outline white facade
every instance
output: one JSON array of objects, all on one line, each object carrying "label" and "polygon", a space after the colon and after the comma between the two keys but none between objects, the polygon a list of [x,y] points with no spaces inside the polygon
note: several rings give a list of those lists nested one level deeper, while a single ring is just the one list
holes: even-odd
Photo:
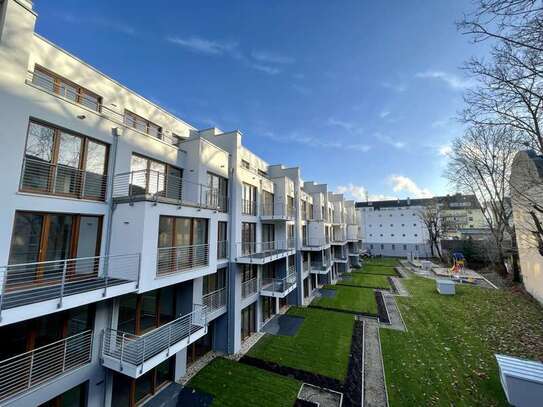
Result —
[{"label": "white facade", "polygon": [[[4,0],[0,4],[0,96],[2,200],[0,244],[0,405],[26,406],[59,401],[64,393],[88,406],[133,405],[152,397],[162,383],[180,379],[205,348],[235,354],[243,341],[283,307],[308,304],[316,287],[332,282],[358,264],[358,236],[353,202],[328,192],[327,185],[303,181],[300,168],[269,164],[243,146],[243,134],[212,129],[198,130],[33,32],[36,15],[29,0]],[[134,390],[152,375],[157,384],[138,400]]]}]

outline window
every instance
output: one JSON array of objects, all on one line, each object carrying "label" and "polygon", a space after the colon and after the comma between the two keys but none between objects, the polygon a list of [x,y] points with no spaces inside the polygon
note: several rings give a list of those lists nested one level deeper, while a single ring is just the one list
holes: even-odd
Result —
[{"label": "window", "polygon": [[379,224],[379,227],[382,227],[382,224]]},{"label": "window", "polygon": [[124,115],[124,124],[129,127],[133,128],[137,130],[159,139],[162,139],[162,128],[148,120],[128,110],[125,110]]},{"label": "window", "polygon": [[242,196],[242,214],[256,216],[257,213],[256,208],[256,204],[257,188],[254,186],[249,184],[243,183]]},{"label": "window", "polygon": [[26,191],[97,200],[105,200],[107,181],[107,167],[108,145],[83,136],[75,134],[53,126],[31,121],[29,125],[25,151],[24,165],[21,184],[21,190]]},{"label": "window", "polygon": [[217,247],[217,259],[224,259],[228,257],[228,247],[227,226],[227,222],[219,221],[218,224]]},{"label": "window", "polygon": [[208,188],[206,201],[207,205],[213,208],[216,208],[222,212],[227,212],[228,181],[228,179],[209,172],[208,171],[207,176]]},{"label": "window", "polygon": [[394,234],[391,234],[391,237],[394,237]]},{"label": "window", "polygon": [[414,234],[415,237],[419,236],[417,235],[419,234]]},{"label": "window", "polygon": [[177,200],[181,200],[183,187],[182,170],[162,162],[145,157],[134,153],[131,158],[131,178],[129,188],[129,196],[153,194],[167,198]]},{"label": "window", "polygon": [[403,246],[403,250],[406,251],[407,249],[407,245],[404,244]]},{"label": "window", "polygon": [[241,167],[246,169],[250,169],[250,163],[247,161],[242,159],[241,162]]},{"label": "window", "polygon": [[419,246],[417,245],[415,245],[415,250],[418,251],[419,250]]},{"label": "window", "polygon": [[[63,260],[67,259],[99,256],[101,235],[102,216],[77,215],[58,213],[50,213],[17,211],[15,215],[9,259],[10,265]],[[58,283],[63,273],[63,263],[50,263],[47,267],[29,265],[26,269],[24,275],[18,275],[15,268],[11,273],[8,269],[7,284],[12,282],[20,285],[26,283],[35,284],[37,280],[47,283]],[[82,277],[80,268],[85,268],[85,273],[97,276],[98,270],[98,263],[94,269],[91,264],[82,266],[75,261],[67,263],[67,279]]]},{"label": "window", "polygon": [[373,249],[373,244],[370,244],[370,249]]},{"label": "window", "polygon": [[402,227],[406,226],[404,225],[406,224],[401,224]]},{"label": "window", "polygon": [[242,255],[246,255],[254,253],[256,250],[256,223],[246,222],[242,222]]},{"label": "window", "polygon": [[264,177],[268,177],[266,176],[268,175],[266,171],[259,169],[257,170],[258,174]]},{"label": "window", "polygon": [[415,227],[418,225],[415,223],[412,225]]},{"label": "window", "polygon": [[395,244],[392,244],[391,247],[392,250],[395,250]]},{"label": "window", "polygon": [[393,227],[395,225],[391,224],[390,223],[390,227]]},{"label": "window", "polygon": [[405,237],[406,235],[407,234],[402,234],[402,237]]},{"label": "window", "polygon": [[271,193],[267,191],[263,190],[262,192],[261,199],[262,200],[261,205],[261,215],[267,216],[271,216],[274,215],[274,194]]},{"label": "window", "polygon": [[221,289],[226,287],[227,268],[222,268],[217,270],[217,272],[203,277],[203,281],[202,294],[205,295]]},{"label": "window", "polygon": [[74,102],[78,103],[95,111],[101,112],[102,98],[94,93],[55,74],[40,66],[36,65],[34,69],[34,73],[32,79],[32,83],[50,92],[58,94]]},{"label": "window", "polygon": [[380,247],[382,251],[384,248],[384,244],[381,244]]},{"label": "window", "polygon": [[171,136],[171,144],[174,146],[179,147],[184,140],[184,138],[174,133],[172,133]]},{"label": "window", "polygon": [[380,234],[380,237],[383,237],[383,234]]},{"label": "window", "polygon": [[368,235],[371,237],[374,235],[370,234]]},{"label": "window", "polygon": [[159,222],[158,243],[158,257],[157,274],[163,274],[174,273],[197,267],[201,267],[208,264],[208,220],[201,218],[195,218],[164,216],[160,216]]},{"label": "window", "polygon": [[473,217],[469,217],[468,219],[469,221],[473,221]]}]

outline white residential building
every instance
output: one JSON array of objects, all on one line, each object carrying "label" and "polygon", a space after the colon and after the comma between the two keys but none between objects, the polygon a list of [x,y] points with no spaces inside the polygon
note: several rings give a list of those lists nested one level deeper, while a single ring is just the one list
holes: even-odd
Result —
[{"label": "white residential building", "polygon": [[23,406],[70,403],[75,406],[132,406],[150,399],[163,386],[184,376],[187,368],[209,350],[236,353],[242,342],[285,306],[308,304],[316,286],[334,282],[340,273],[357,264],[358,238],[354,225],[353,203],[329,192],[326,185],[302,181],[301,169],[269,164],[243,146],[243,134],[212,129],[199,130],[102,73],[34,32],[36,17],[31,0],[1,0],[0,5],[0,120],[2,199],[0,242],[0,405]]}]

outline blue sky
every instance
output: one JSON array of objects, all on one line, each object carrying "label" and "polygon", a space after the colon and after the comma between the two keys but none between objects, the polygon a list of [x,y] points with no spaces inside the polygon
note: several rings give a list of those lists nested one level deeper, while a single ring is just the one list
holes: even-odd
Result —
[{"label": "blue sky", "polygon": [[448,143],[462,131],[454,118],[462,106],[462,91],[472,84],[459,68],[466,59],[484,51],[457,32],[454,22],[471,8],[470,0],[350,1],[257,1],[145,1],[95,0],[91,2],[63,0],[51,1],[35,0],[38,13],[37,32],[200,129],[215,126],[224,130],[241,129],[246,145],[270,163],[301,166],[303,179],[328,183],[333,189],[362,200],[366,190],[370,198],[418,196],[448,193],[449,189],[442,175]]}]

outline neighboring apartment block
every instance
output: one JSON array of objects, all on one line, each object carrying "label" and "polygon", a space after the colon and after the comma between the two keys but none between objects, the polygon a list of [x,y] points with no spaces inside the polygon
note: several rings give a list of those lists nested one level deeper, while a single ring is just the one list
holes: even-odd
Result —
[{"label": "neighboring apartment block", "polygon": [[481,207],[475,196],[456,194],[431,198],[389,200],[368,202],[356,202],[356,208],[359,214],[359,231],[362,242],[363,248],[370,251],[374,254],[388,256],[402,256],[413,255],[423,257],[429,257],[431,252],[428,240],[428,231],[421,217],[424,208],[437,202],[439,209],[438,213],[442,222],[444,239],[460,239],[471,235],[476,231],[480,234],[482,230],[486,230],[486,224]]},{"label": "neighboring apartment block", "polygon": [[290,305],[308,305],[316,287],[337,281],[339,274],[358,264],[359,239],[355,203],[327,190],[327,185],[303,181],[300,168],[271,165],[244,147],[242,133],[214,129],[198,130],[33,32],[36,16],[30,0],[0,0],[0,119],[2,198],[0,249],[0,405],[133,406],[151,398],[165,384],[183,377],[188,367],[210,350],[234,353],[274,315]]}]

